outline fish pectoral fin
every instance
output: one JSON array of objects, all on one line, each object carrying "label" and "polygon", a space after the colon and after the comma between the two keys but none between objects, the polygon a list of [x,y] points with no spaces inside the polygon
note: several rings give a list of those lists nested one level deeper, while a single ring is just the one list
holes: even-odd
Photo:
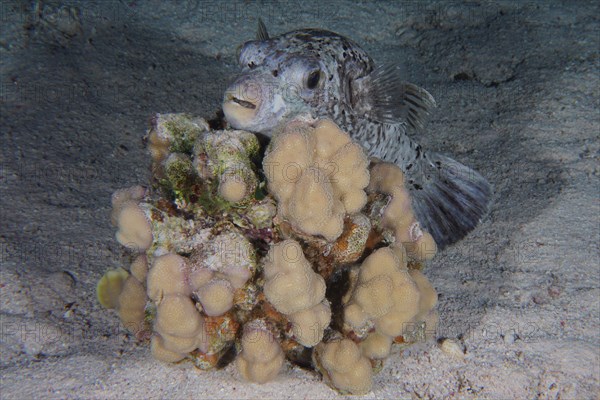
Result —
[{"label": "fish pectoral fin", "polygon": [[422,129],[432,109],[437,106],[433,97],[428,91],[413,84],[403,81],[401,76],[399,67],[394,64],[377,67],[369,74],[371,86],[370,93],[371,109],[373,113],[373,118],[382,122],[392,123],[396,123],[400,121],[406,122],[412,127],[416,129]]},{"label": "fish pectoral fin", "polygon": [[266,27],[264,23],[260,17],[258,19],[258,25],[257,30],[256,39],[260,41],[268,40],[269,39],[269,35]]}]

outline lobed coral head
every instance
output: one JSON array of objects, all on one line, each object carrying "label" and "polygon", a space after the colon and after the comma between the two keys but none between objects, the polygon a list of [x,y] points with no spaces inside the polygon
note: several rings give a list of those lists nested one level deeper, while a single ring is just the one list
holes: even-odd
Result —
[{"label": "lobed coral head", "polygon": [[130,268],[108,271],[98,283],[97,294],[102,306],[115,309],[124,325],[140,340],[150,340],[151,354],[158,360],[171,363],[189,360],[200,369],[212,369],[233,360],[243,380],[263,384],[277,377],[286,361],[315,368],[329,385],[344,394],[365,394],[372,388],[374,371],[381,367],[395,343],[409,344],[430,337],[437,324],[436,291],[418,267],[435,253],[435,244],[415,219],[401,169],[391,164],[374,162],[371,166],[362,148],[330,120],[293,120],[278,126],[261,162],[258,138],[250,132],[231,130],[211,130],[206,120],[183,114],[156,114],[147,140],[153,163],[153,186],[149,189],[139,186],[119,190],[113,195],[111,220],[117,227],[117,240],[134,254]]}]

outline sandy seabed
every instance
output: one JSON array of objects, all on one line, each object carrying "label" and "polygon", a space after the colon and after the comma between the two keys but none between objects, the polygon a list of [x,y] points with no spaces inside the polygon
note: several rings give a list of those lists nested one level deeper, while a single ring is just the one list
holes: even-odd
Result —
[{"label": "sandy seabed", "polygon": [[591,399],[600,397],[600,187],[599,183],[600,111],[600,8],[596,2],[363,2],[237,1],[224,3],[201,1],[1,1],[0,34],[0,245],[0,392],[2,399],[47,398],[277,398],[332,399],[340,397],[315,374],[290,366],[273,382],[264,385],[244,384],[233,366],[207,374],[187,365],[166,365],[153,360],[147,346],[138,343],[120,327],[116,313],[104,309],[96,302],[95,285],[105,270],[126,264],[129,256],[116,242],[109,218],[111,194],[115,189],[149,181],[149,159],[142,142],[149,118],[154,112],[186,112],[211,117],[219,107],[225,85],[236,70],[235,51],[239,44],[254,37],[257,17],[262,17],[272,35],[307,26],[332,30],[358,41],[378,63],[401,63],[407,79],[428,89],[439,103],[419,141],[428,149],[442,152],[476,168],[495,185],[494,205],[487,219],[466,239],[439,254],[425,271],[440,295],[440,337],[455,338],[466,348],[465,360],[450,357],[432,341],[393,355],[375,378],[373,391],[363,398]]}]

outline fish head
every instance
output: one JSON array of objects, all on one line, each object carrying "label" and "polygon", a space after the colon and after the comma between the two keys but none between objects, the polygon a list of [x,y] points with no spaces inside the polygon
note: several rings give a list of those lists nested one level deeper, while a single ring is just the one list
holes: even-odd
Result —
[{"label": "fish head", "polygon": [[341,126],[351,127],[361,120],[395,125],[399,124],[408,125],[417,130],[422,129],[431,111],[435,106],[435,101],[428,91],[406,81],[399,64],[392,64],[376,67],[369,55],[358,45],[350,39],[330,31],[318,29],[304,29],[289,32],[271,39],[261,21],[257,40],[247,42],[239,48],[239,61],[242,71],[226,91],[223,106],[225,117],[234,128],[248,130],[270,136],[272,130],[285,119],[300,114],[308,114],[313,118],[328,117]]},{"label": "fish head", "polygon": [[232,127],[270,135],[272,130],[283,120],[302,114],[309,114],[314,117],[325,115],[327,106],[336,103],[342,92],[340,85],[344,80],[339,76],[344,72],[338,61],[338,49],[334,46],[327,46],[320,42],[323,38],[296,31],[272,39],[248,41],[240,47],[238,56],[241,72],[226,90],[223,103],[225,117]]}]

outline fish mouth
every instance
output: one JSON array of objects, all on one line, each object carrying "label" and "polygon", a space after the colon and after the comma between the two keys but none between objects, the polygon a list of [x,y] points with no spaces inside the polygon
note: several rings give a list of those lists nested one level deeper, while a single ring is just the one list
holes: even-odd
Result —
[{"label": "fish mouth", "polygon": [[236,91],[232,90],[230,93],[226,93],[222,106],[225,118],[231,125],[235,129],[244,129],[251,126],[257,115],[260,102],[253,102],[235,95]]},{"label": "fish mouth", "polygon": [[252,109],[256,109],[256,105],[254,103],[244,100],[239,99],[235,97],[231,96],[231,97],[229,100],[245,108]]}]

